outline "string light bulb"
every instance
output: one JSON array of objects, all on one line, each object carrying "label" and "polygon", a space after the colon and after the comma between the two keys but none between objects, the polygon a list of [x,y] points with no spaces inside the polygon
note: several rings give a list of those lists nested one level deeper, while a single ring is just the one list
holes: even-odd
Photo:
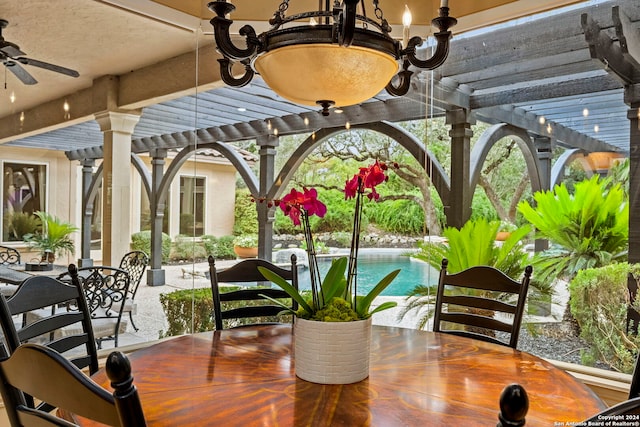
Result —
[{"label": "string light bulb", "polygon": [[70,117],[70,106],[67,100],[65,99],[63,106],[64,113],[64,117],[65,119],[69,119]]}]

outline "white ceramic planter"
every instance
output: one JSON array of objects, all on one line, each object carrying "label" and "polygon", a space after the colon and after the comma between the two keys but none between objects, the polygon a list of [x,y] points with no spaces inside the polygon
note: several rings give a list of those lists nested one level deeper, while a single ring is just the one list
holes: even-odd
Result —
[{"label": "white ceramic planter", "polygon": [[294,350],[295,372],[298,377],[307,381],[324,384],[348,384],[360,381],[368,377],[369,373],[369,367],[372,319],[350,322],[326,322],[312,321],[296,318],[294,326]]}]

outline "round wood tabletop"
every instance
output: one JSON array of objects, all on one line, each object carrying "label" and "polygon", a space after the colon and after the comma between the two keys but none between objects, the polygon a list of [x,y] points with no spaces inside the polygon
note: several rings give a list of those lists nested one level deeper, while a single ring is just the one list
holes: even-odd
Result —
[{"label": "round wood tabletop", "polygon": [[[526,426],[572,425],[607,407],[591,390],[566,372],[539,358],[512,348],[444,334],[409,329],[373,326],[370,377],[352,385],[318,385],[295,377],[292,354],[292,329],[290,325],[269,325],[187,335],[168,340],[130,354],[134,381],[138,389],[148,426],[226,426],[383,426],[495,426],[498,420],[499,396],[504,386],[517,381],[528,391],[530,403]],[[101,370],[93,376],[98,383],[110,390],[105,373]],[[96,425],[84,420],[77,420],[83,426]]]}]

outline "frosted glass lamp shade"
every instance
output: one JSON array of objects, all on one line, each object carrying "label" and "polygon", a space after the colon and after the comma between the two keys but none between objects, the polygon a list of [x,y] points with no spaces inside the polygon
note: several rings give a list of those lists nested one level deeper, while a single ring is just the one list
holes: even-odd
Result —
[{"label": "frosted glass lamp shade", "polygon": [[271,89],[284,98],[295,103],[312,106],[318,105],[318,101],[332,101],[334,105],[342,107],[357,104],[370,99],[381,91],[398,71],[399,65],[395,58],[385,53],[369,48],[356,46],[344,47],[334,44],[299,44],[279,48],[262,54],[256,57],[253,66]]}]

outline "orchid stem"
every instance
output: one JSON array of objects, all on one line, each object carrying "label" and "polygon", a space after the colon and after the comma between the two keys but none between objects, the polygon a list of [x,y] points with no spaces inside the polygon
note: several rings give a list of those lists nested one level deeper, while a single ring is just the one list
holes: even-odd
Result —
[{"label": "orchid stem", "polygon": [[[312,299],[314,308],[318,309],[324,305],[324,296],[322,292],[320,272],[319,269],[309,220],[309,216],[306,210],[302,210],[302,219],[309,264],[311,287]],[[317,292],[319,288],[320,293]]]},{"label": "orchid stem", "polygon": [[352,302],[354,310],[356,309],[357,281],[357,256],[359,248],[359,241],[361,221],[362,211],[362,205],[363,183],[361,179],[359,179],[358,190],[356,194],[354,225],[352,235],[349,260],[347,278],[346,298],[347,297],[353,296]]}]

